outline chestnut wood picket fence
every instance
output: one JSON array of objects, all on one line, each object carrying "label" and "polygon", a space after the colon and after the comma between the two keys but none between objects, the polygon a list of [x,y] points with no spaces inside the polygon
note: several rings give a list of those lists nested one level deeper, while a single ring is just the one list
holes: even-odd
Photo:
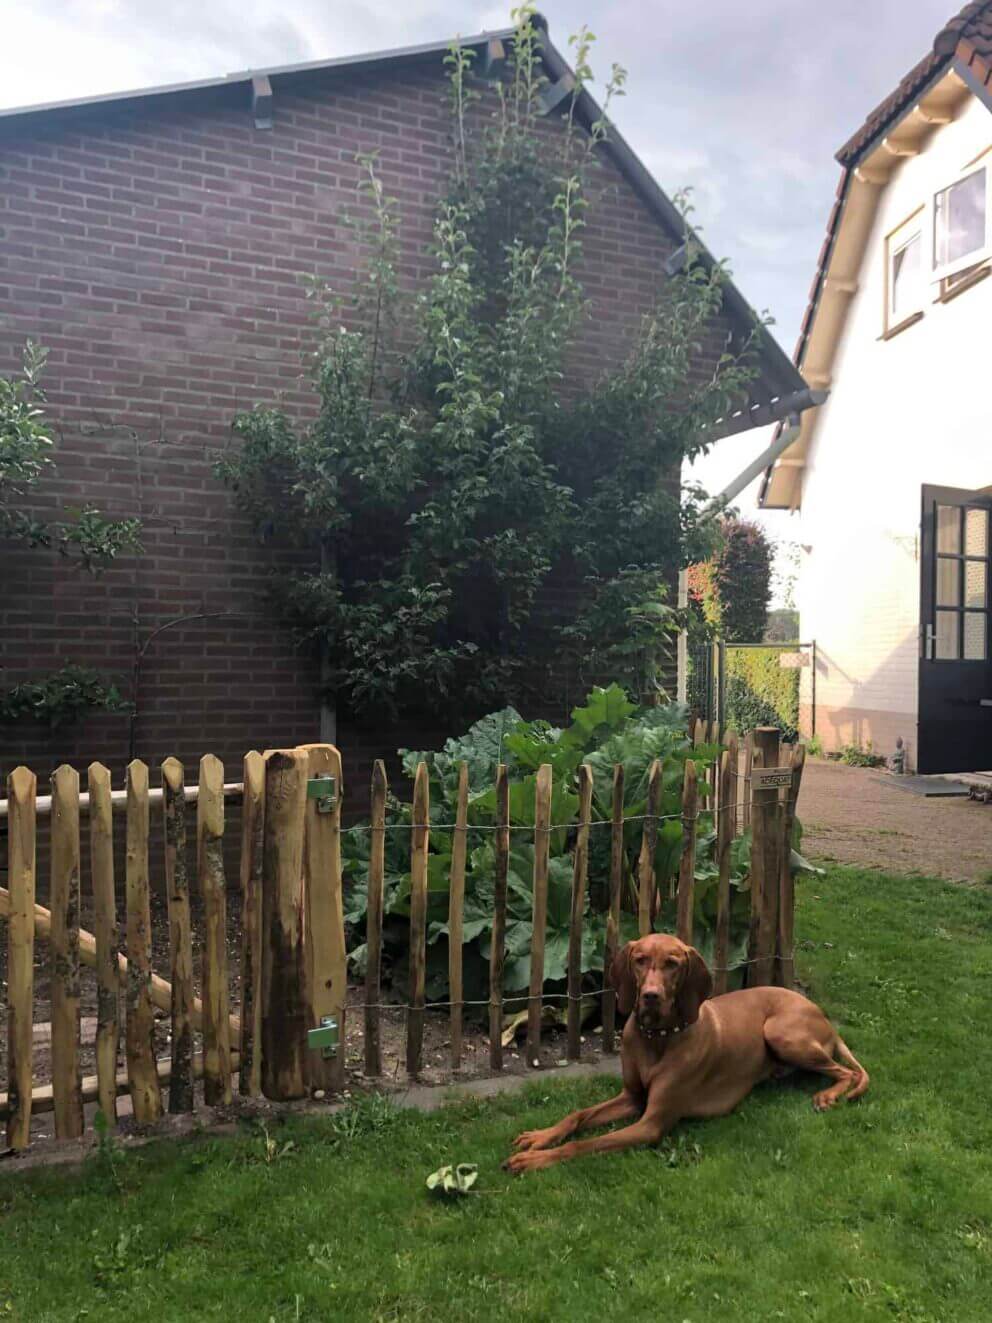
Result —
[{"label": "chestnut wood picket fence", "polygon": [[[210,754],[201,759],[197,786],[186,786],[183,764],[170,757],[161,765],[161,787],[150,788],[148,767],[139,760],[128,765],[125,788],[114,792],[107,767],[91,763],[82,794],[77,770],[61,765],[51,777],[51,796],[38,796],[36,774],[21,766],[10,774],[0,816],[7,824],[9,889],[0,888],[8,945],[8,1089],[0,1099],[10,1149],[28,1146],[32,1113],[53,1111],[56,1137],[73,1139],[84,1132],[85,1104],[97,1102],[109,1124],[116,1122],[118,1097],[127,1092],[138,1123],[194,1109],[194,1080],[202,1078],[206,1104],[230,1103],[233,1092],[283,1101],[344,1087],[347,980],[341,851],[343,787],[341,755],[329,744],[246,754],[240,782],[225,783],[223,765]],[[752,769],[779,767],[779,731],[759,728],[746,742],[742,771],[736,735],[728,735],[721,757],[701,786],[695,760],[686,760],[681,812],[683,843],[675,891],[678,936],[692,940],[697,814],[704,805],[716,814],[718,882],[714,964],[715,992],[726,990],[729,940],[731,845],[740,830],[752,829],[750,984],[793,983],[793,880],[788,856],[805,750],[793,750],[787,784],[751,790]],[[365,1074],[382,1074],[382,939],[386,830],[409,832],[411,873],[406,1066],[414,1078],[422,1069],[425,1014],[430,811],[427,767],[417,766],[410,824],[386,824],[386,768],[377,761],[371,781],[366,970],[362,1007]],[[499,767],[495,787],[495,885],[489,997],[489,1065],[501,1070],[507,882],[511,831],[527,830],[534,838],[533,927],[527,1007],[527,1059],[537,1057],[542,1023],[553,769],[543,765],[536,778],[534,828],[510,826],[507,768]],[[624,855],[624,768],[614,769],[611,817],[593,822],[591,770],[579,768],[567,974],[567,1056],[580,1056],[582,922],[587,893],[590,832],[596,827],[611,834],[606,943],[607,968],[618,946]],[[468,771],[460,768],[450,870],[449,957],[451,1067],[462,1066],[464,1006],[462,940],[469,810]],[[639,932],[651,931],[659,900],[654,858],[660,815],[662,766],[651,767],[636,875]],[[170,958],[168,981],[152,970],[150,816],[162,815]],[[51,1081],[37,1082],[33,1074],[34,948],[36,939],[48,944],[51,993]],[[80,969],[93,966],[97,983],[96,1076],[80,1077]],[[230,1011],[226,908],[235,896],[240,904],[240,1013]],[[224,868],[225,802],[242,804],[238,889],[228,886]],[[50,820],[51,910],[35,904],[38,819]],[[80,929],[81,821],[86,817],[95,932]],[[123,925],[119,914],[112,828],[115,812],[127,818]],[[204,913],[201,949],[194,953],[187,845],[195,829],[195,874]],[[308,1033],[332,1021],[340,1027],[340,1047],[334,1056],[308,1050]],[[602,997],[603,1051],[616,1051],[616,997],[607,986]],[[155,1059],[155,1009],[171,1016],[171,1055]],[[718,742],[718,732],[696,723],[693,743]],[[194,996],[194,954],[200,965],[202,998]],[[117,1070],[123,1020],[125,1070]]]}]

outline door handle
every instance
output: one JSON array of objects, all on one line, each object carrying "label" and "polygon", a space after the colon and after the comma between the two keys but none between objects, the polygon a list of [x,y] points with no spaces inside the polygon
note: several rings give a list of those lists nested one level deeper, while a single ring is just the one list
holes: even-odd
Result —
[{"label": "door handle", "polygon": [[992,708],[992,698],[985,698],[979,700],[979,706],[988,708]]},{"label": "door handle", "polygon": [[924,657],[926,659],[933,660],[935,655],[935,629],[933,623],[927,623],[925,628]]}]

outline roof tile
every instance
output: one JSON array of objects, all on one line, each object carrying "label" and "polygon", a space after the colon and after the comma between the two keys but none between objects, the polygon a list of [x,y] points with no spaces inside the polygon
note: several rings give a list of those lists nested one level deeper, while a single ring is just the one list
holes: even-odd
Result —
[{"label": "roof tile", "polygon": [[941,29],[934,41],[932,49],[901,81],[895,90],[871,111],[864,123],[836,154],[837,160],[844,166],[852,166],[867,147],[916,97],[942,65],[951,59],[962,43],[984,67],[979,75],[986,81],[992,60],[992,0],[973,0]]}]

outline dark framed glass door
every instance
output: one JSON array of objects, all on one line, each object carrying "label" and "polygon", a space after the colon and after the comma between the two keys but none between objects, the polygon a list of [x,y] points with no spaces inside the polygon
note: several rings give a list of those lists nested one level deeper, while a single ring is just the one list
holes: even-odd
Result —
[{"label": "dark framed glass door", "polygon": [[990,557],[992,553],[992,497],[977,492],[932,486],[922,487],[919,692],[918,705],[917,770],[923,773],[978,771],[992,769],[992,665],[990,661]]}]

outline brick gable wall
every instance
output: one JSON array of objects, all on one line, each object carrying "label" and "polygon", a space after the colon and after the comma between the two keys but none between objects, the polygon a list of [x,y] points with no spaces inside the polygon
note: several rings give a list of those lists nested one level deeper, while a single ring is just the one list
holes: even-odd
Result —
[{"label": "brick gable wall", "polygon": [[[8,685],[74,660],[116,675],[129,694],[136,643],[173,618],[197,613],[238,612],[230,618],[191,621],[161,633],[149,644],[142,663],[135,752],[154,766],[170,753],[186,761],[189,781],[200,753],[214,751],[235,777],[244,751],[318,738],[317,676],[312,658],[296,650],[260,600],[273,563],[271,550],[260,547],[211,468],[236,410],[276,399],[300,416],[314,407],[300,376],[299,350],[308,332],[308,310],[300,278],[314,273],[348,296],[361,265],[356,237],[341,218],[355,207],[356,153],[376,151],[386,191],[400,204],[403,283],[413,290],[428,273],[432,215],[449,164],[448,115],[440,66],[342,76],[276,94],[274,129],[256,130],[249,108],[213,94],[59,114],[0,126],[0,373],[16,372],[28,336],[50,348],[45,390],[59,434],[57,477],[38,504],[44,513],[90,501],[111,514],[141,516],[146,554],[124,559],[93,581],[54,554],[3,547],[0,684]],[[576,382],[619,360],[651,298],[672,243],[624,179],[605,161],[585,231],[582,275],[591,312],[571,367]],[[59,732],[26,723],[0,732],[0,773],[24,760],[43,775],[60,762],[106,761],[119,784],[130,742],[127,717],[97,714]],[[434,745],[445,733],[429,722],[359,729],[343,715],[338,736],[352,784],[363,796],[370,760],[406,743]],[[699,369],[712,368],[721,338],[717,331]]]}]

